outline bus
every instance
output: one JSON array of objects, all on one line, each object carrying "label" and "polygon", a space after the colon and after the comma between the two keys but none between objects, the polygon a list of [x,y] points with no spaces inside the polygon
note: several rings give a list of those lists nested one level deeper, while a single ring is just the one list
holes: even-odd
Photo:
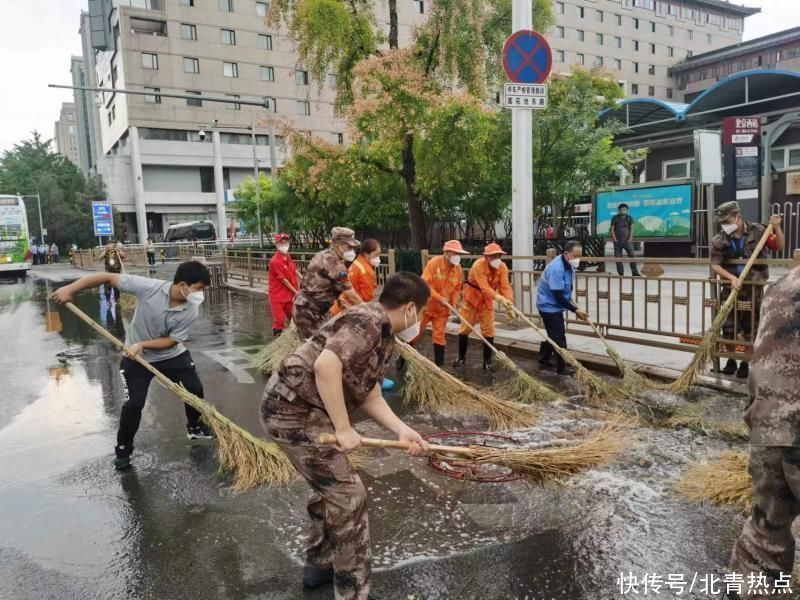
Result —
[{"label": "bus", "polygon": [[26,275],[31,266],[30,241],[25,205],[22,197],[9,195],[0,195],[0,274],[19,274]]},{"label": "bus", "polygon": [[195,221],[189,222],[179,223],[169,226],[164,238],[164,242],[208,241],[214,241],[216,238],[216,232],[212,221]]}]

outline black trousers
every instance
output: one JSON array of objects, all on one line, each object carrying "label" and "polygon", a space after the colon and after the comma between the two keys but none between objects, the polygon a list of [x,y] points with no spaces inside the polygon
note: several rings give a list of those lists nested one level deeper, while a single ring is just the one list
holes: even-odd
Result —
[{"label": "black trousers", "polygon": [[[567,348],[566,332],[566,326],[564,317],[562,312],[552,313],[539,313],[545,327],[548,337],[558,344],[561,348]],[[540,345],[539,356],[539,361],[544,362],[549,361],[554,352],[552,345],[547,341],[543,341]],[[559,371],[563,370],[564,366],[563,359],[557,355],[557,363]]]},{"label": "black trousers", "polygon": [[150,265],[155,265],[155,252],[153,251],[147,251],[147,257],[149,266]]},{"label": "black trousers", "polygon": [[[634,257],[633,243],[629,241],[614,241],[614,257],[622,257],[622,253],[624,249],[629,259]],[[616,265],[617,271],[620,276],[624,275],[624,263],[618,262]],[[638,269],[635,263],[631,262],[630,267],[631,272],[634,276],[638,274]]]},{"label": "black trousers", "polygon": [[[136,361],[125,357],[121,361],[120,368],[126,393],[126,400],[122,408],[117,438],[117,454],[129,456],[133,450],[133,441],[140,424],[142,411],[144,407],[150,383],[154,376]],[[152,365],[174,382],[182,385],[190,392],[200,398],[204,397],[203,385],[197,373],[189,350],[176,357],[163,361],[154,362]],[[185,403],[185,411],[189,428],[197,426],[200,418],[200,412]]]}]

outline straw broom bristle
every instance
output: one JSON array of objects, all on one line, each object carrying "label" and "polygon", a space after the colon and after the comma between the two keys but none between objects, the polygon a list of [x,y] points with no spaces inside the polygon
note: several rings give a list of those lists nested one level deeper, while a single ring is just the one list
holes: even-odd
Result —
[{"label": "straw broom bristle", "polygon": [[398,342],[398,348],[406,362],[406,381],[404,387],[404,401],[416,403],[421,410],[428,412],[438,412],[445,409],[455,413],[465,414],[476,413],[485,415],[489,418],[492,428],[503,430],[533,426],[538,416],[532,407],[517,404],[500,399],[492,394],[474,389],[441,369],[404,342]]},{"label": "straw broom bristle", "polygon": [[752,482],[748,471],[749,463],[748,453],[731,451],[723,454],[717,459],[711,462],[692,466],[674,488],[682,495],[688,499],[702,503],[709,502],[718,506],[731,506],[745,513],[751,511],[752,501]]},{"label": "straw broom bristle", "polygon": [[630,444],[630,436],[625,434],[627,427],[621,420],[616,420],[582,441],[571,445],[559,445],[555,447],[536,449],[514,448],[502,449],[473,446],[473,453],[469,458],[477,464],[493,464],[505,467],[525,477],[529,482],[537,484],[558,483],[571,476],[593,467],[608,464]]},{"label": "straw broom bristle", "polygon": [[265,372],[272,372],[277,370],[285,358],[291,354],[301,345],[302,341],[295,327],[292,325],[279,336],[267,344],[253,359],[253,365]]},{"label": "straw broom bristle", "polygon": [[503,352],[498,352],[497,357],[500,363],[509,371],[510,375],[505,382],[496,387],[497,395],[525,404],[546,403],[565,400],[564,396],[525,372],[507,355]]},{"label": "straw broom bristle", "polygon": [[703,416],[703,405],[690,405],[680,409],[664,422],[664,426],[672,428],[683,427],[710,437],[717,437],[729,441],[743,441],[749,439],[749,430],[742,421],[729,421],[708,419]]},{"label": "straw broom bristle", "polygon": [[136,308],[137,304],[137,299],[135,295],[126,293],[122,293],[120,296],[119,304],[121,312],[126,318],[131,318]]}]

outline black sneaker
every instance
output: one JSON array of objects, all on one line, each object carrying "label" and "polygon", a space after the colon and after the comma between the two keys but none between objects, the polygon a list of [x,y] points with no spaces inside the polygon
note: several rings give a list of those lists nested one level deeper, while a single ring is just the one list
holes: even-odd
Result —
[{"label": "black sneaker", "polygon": [[540,368],[545,369],[552,369],[554,366],[552,362],[548,359],[549,360],[539,360],[538,363]]},{"label": "black sneaker", "polygon": [[313,589],[333,582],[334,576],[334,571],[332,567],[321,567],[306,565],[303,571],[303,577],[302,581],[305,588]]},{"label": "black sneaker", "polygon": [[465,358],[458,358],[452,365],[453,368],[458,368],[463,367],[466,363]]},{"label": "black sneaker", "polygon": [[722,368],[722,373],[726,375],[734,375],[737,371],[737,365],[736,361],[732,359],[728,359],[723,369]]},{"label": "black sneaker", "polygon": [[131,456],[117,456],[114,461],[114,466],[117,471],[123,471],[131,468],[132,464],[131,463]]},{"label": "black sneaker", "polygon": [[741,361],[738,369],[736,372],[736,377],[742,379],[748,378],[749,374],[749,364],[745,361]]},{"label": "black sneaker", "polygon": [[196,426],[192,427],[187,426],[187,435],[188,439],[214,439],[215,435],[207,425],[201,423]]}]

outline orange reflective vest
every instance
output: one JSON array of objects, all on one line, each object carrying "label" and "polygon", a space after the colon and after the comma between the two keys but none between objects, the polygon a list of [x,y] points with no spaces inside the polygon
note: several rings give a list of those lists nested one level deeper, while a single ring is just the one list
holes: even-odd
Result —
[{"label": "orange reflective vest", "polygon": [[469,272],[468,283],[464,289],[464,301],[479,310],[493,310],[495,298],[498,294],[513,302],[513,292],[509,280],[508,267],[503,262],[497,270],[491,268],[487,259],[483,257],[475,262]]},{"label": "orange reflective vest", "polygon": [[431,297],[427,305],[426,312],[429,316],[438,316],[444,314],[449,314],[449,309],[441,304],[440,300],[445,299],[452,307],[457,307],[459,296],[463,283],[463,272],[460,266],[450,264],[443,256],[437,256],[429,261],[424,270],[422,277],[429,285],[431,292]]}]

